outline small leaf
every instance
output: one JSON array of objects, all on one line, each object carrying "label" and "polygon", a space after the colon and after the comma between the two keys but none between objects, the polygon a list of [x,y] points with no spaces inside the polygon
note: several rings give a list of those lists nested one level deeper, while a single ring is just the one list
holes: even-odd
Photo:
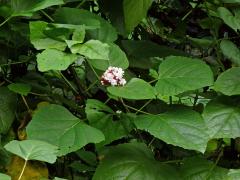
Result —
[{"label": "small leaf", "polygon": [[213,74],[209,66],[207,65],[202,61],[198,59],[194,59],[185,57],[175,56],[171,56],[169,57],[168,57],[160,64],[159,69],[159,79],[156,85],[156,91],[162,96],[169,96],[176,95],[182,93],[186,91],[194,90],[205,87],[205,86],[209,86],[213,84]]},{"label": "small leaf", "polygon": [[19,94],[26,96],[31,92],[31,86],[29,84],[17,83],[13,83],[9,85],[8,84],[8,88],[12,91]]},{"label": "small leaf", "polygon": [[174,108],[174,110],[169,111],[165,113],[157,115],[146,115],[138,116],[135,121],[136,127],[139,129],[147,131],[155,137],[160,139],[166,142],[166,143],[182,147],[186,149],[196,150],[203,153],[205,151],[209,137],[206,131],[207,129],[201,116],[197,112],[183,108]]},{"label": "small leaf", "polygon": [[229,69],[218,76],[218,77],[214,85],[214,89],[217,91],[219,91],[224,94],[229,96],[234,95],[239,95],[240,93],[240,78],[239,80],[240,72],[240,67],[235,67],[230,69]]},{"label": "small leaf", "polygon": [[55,49],[46,49],[41,53],[37,55],[37,59],[38,67],[39,71],[43,72],[51,70],[66,70],[72,63],[78,59],[78,56],[73,54],[68,54]]},{"label": "small leaf", "polygon": [[15,117],[16,102],[17,102],[17,96],[8,89],[9,88],[4,87],[0,87],[0,134],[5,133],[8,131],[11,126],[12,123]]},{"label": "small leaf", "polygon": [[108,87],[107,89],[109,93],[115,96],[124,98],[129,99],[136,99],[134,100],[143,99],[155,99],[155,92],[153,87],[148,83],[141,79],[136,78],[132,78],[125,86],[121,87]]},{"label": "small leaf", "polygon": [[124,16],[125,22],[125,26],[127,31],[130,32],[140,23],[142,19],[146,17],[148,9],[149,9],[153,1],[151,0],[124,0],[123,3]]},{"label": "small leaf", "polygon": [[64,155],[77,150],[81,148],[89,143],[98,143],[104,140],[104,136],[101,131],[90,126],[84,123],[79,119],[73,115],[65,108],[59,105],[53,105],[44,106],[34,113],[33,117],[31,121],[27,127],[27,134],[29,139],[33,139],[42,140],[50,143],[59,147],[60,151],[59,151],[58,155]]},{"label": "small leaf", "polygon": [[221,48],[223,54],[230,60],[235,64],[240,65],[240,51],[236,45],[232,42],[229,40],[222,40],[220,44],[220,48]]},{"label": "small leaf", "polygon": [[207,131],[211,138],[235,138],[240,136],[240,130],[239,132],[240,126],[240,110],[239,103],[238,105],[239,100],[238,98],[234,99],[226,97],[223,97],[209,102],[204,110],[203,115],[203,117],[205,121],[206,126],[208,127],[208,131]]},{"label": "small leaf", "polygon": [[54,163],[56,161],[57,155],[56,157],[57,151],[57,147],[42,141],[33,140],[29,140],[19,141],[13,140],[4,146],[5,149],[10,152],[21,157],[22,158],[26,161],[31,160],[35,160],[42,161],[50,163]]},{"label": "small leaf", "polygon": [[117,146],[110,149],[103,160],[98,167],[94,175],[93,180],[97,180],[130,179],[135,180],[139,179],[154,180],[174,180],[179,179],[179,175],[174,168],[166,164],[162,164],[155,160],[151,151],[147,148],[145,144],[139,143],[131,143],[127,144],[122,144]]}]

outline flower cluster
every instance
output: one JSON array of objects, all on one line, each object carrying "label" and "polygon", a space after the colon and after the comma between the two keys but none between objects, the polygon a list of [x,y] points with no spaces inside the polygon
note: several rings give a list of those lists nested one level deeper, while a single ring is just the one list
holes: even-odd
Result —
[{"label": "flower cluster", "polygon": [[110,66],[104,73],[101,78],[101,84],[104,85],[121,86],[125,85],[126,84],[126,80],[123,78],[124,72],[122,68],[114,67]]}]

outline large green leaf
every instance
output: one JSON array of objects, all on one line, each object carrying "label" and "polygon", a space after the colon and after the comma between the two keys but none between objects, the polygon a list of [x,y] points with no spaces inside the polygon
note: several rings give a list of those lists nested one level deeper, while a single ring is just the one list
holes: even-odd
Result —
[{"label": "large green leaf", "polygon": [[180,180],[227,180],[227,175],[228,171],[227,169],[216,166],[213,162],[197,157],[192,157],[194,158],[188,158],[183,161],[183,165],[181,166],[180,170],[182,177],[182,179]]},{"label": "large green leaf", "polygon": [[125,136],[127,136],[128,133],[123,125],[124,118],[117,121],[113,121],[113,117],[115,113],[114,114],[113,110],[106,105],[100,101],[92,99],[88,99],[87,101],[86,108],[87,119],[88,119],[90,125],[100,130],[104,133],[105,137],[105,141],[101,144],[108,144],[113,141],[121,138]]},{"label": "large green leaf", "polygon": [[124,98],[129,99],[133,99],[137,100],[144,99],[154,99],[155,97],[155,92],[153,87],[148,83],[141,79],[136,78],[132,78],[125,86],[121,87],[108,87],[107,89],[109,93],[115,96]]},{"label": "large green leaf", "polygon": [[2,133],[6,133],[9,129],[15,117],[15,111],[17,98],[16,95],[9,90],[5,87],[0,87],[0,134]]},{"label": "large green leaf", "polygon": [[69,8],[66,7],[58,9],[55,15],[55,21],[58,23],[68,24],[81,25],[85,25],[89,27],[99,27],[99,28],[87,31],[87,33],[90,37],[92,39],[101,40],[99,41],[108,42],[113,42],[117,39],[117,35],[116,31],[109,22],[108,22],[99,16],[90,12],[86,10],[74,8]]},{"label": "large green leaf", "polygon": [[232,95],[239,95],[240,93],[240,78],[239,80],[240,72],[240,67],[234,67],[224,72],[219,76],[218,77],[214,85],[214,89],[217,91],[219,91],[224,94],[227,95],[231,96]]},{"label": "large green leaf", "polygon": [[48,25],[48,23],[41,21],[32,21],[29,23],[30,33],[30,38],[31,42],[37,50],[48,49],[48,48],[52,48],[56,49],[61,50],[63,51],[67,46],[67,44],[63,41],[61,41],[51,38],[44,33]]},{"label": "large green leaf", "polygon": [[151,0],[124,0],[123,3],[124,16],[125,22],[125,26],[127,31],[130,32],[140,23],[142,19],[146,17],[147,13],[147,12],[153,1]]},{"label": "large green leaf", "polygon": [[65,108],[59,105],[51,105],[42,107],[34,114],[32,119],[30,123],[28,124],[27,129],[27,134],[29,139],[36,139],[46,141],[54,145],[57,145],[60,149],[59,155],[63,155],[77,150],[89,143],[98,143],[104,140],[104,136],[102,132],[84,123],[79,119],[73,115]]},{"label": "large green leaf", "polygon": [[122,67],[120,68],[124,69],[128,68],[129,64],[128,60],[125,53],[116,45],[112,43],[108,43],[109,47],[109,59],[107,60],[93,59],[89,59],[89,62],[97,69],[105,71],[109,66],[118,67]]},{"label": "large green leaf", "polygon": [[26,0],[11,0],[11,4],[13,12],[14,13],[10,16],[32,16],[33,12],[43,9],[44,9],[51,6],[56,5],[64,4],[64,1],[62,0],[50,0],[52,1],[46,0],[33,0],[26,2]]},{"label": "large green leaf", "polygon": [[171,55],[180,56],[187,56],[187,54],[182,51],[172,48],[167,46],[159,45],[150,41],[142,40],[135,41],[133,40],[122,40],[122,45],[125,51],[129,58],[130,64],[131,67],[135,67],[144,69],[148,69],[155,66],[156,65],[158,65],[160,61],[159,60],[157,61],[152,58],[156,57],[163,58]]},{"label": "large green leaf", "polygon": [[188,109],[182,108],[173,108],[175,109],[162,114],[156,115],[146,115],[138,116],[135,121],[136,127],[139,129],[147,131],[155,137],[160,139],[164,141],[169,144],[171,144],[182,147],[186,149],[196,150],[203,153],[205,151],[209,137],[206,131],[207,129],[201,116],[196,112]]},{"label": "large green leaf", "polygon": [[57,146],[52,145],[43,141],[33,140],[29,140],[19,141],[13,140],[4,146],[5,149],[10,152],[21,157],[22,158],[26,161],[31,160],[35,160],[42,161],[50,163],[54,163],[56,161],[57,157],[57,153],[58,151]]},{"label": "large green leaf", "polygon": [[90,59],[105,60],[109,60],[109,57],[110,49],[109,45],[98,40],[90,40],[83,44],[79,44],[72,47],[71,50],[74,53],[78,53],[85,56]]},{"label": "large green leaf", "polygon": [[213,84],[213,74],[209,66],[207,65],[202,61],[198,59],[194,59],[186,57],[175,56],[172,56],[168,57],[160,64],[159,69],[159,79],[156,85],[156,90],[158,94],[163,96],[167,95],[169,96],[173,95],[176,95],[182,93],[186,91],[193,90],[205,87],[205,86],[209,86]]},{"label": "large green leaf", "polygon": [[68,54],[58,50],[54,49],[46,49],[41,53],[37,55],[37,59],[38,67],[39,71],[43,72],[51,70],[66,70],[73,62],[77,60],[78,56],[74,54]]},{"label": "large green leaf", "polygon": [[11,180],[11,177],[5,174],[0,173],[0,179],[3,180]]},{"label": "large green leaf", "polygon": [[230,27],[236,31],[240,29],[240,23],[239,19],[235,16],[233,16],[233,15],[227,8],[223,7],[220,7],[217,9],[219,17],[223,20],[225,24],[226,24]]},{"label": "large green leaf", "polygon": [[222,40],[220,44],[220,47],[224,55],[229,59],[235,64],[240,65],[240,50],[238,48],[232,41],[228,40]]},{"label": "large green leaf", "polygon": [[232,98],[223,97],[212,101],[208,103],[203,113],[203,117],[208,128],[208,132],[211,138],[235,138],[240,136],[240,130],[239,132],[240,126],[240,113],[239,98],[232,99]]},{"label": "large green leaf", "polygon": [[112,148],[109,151],[106,155],[104,159],[97,168],[97,169],[94,175],[93,180],[113,180],[124,179],[135,180],[139,179],[152,180],[178,180],[179,176],[175,169],[168,165],[162,164],[157,161],[155,161],[152,152],[144,144],[138,143],[130,143],[128,144],[122,144]]}]

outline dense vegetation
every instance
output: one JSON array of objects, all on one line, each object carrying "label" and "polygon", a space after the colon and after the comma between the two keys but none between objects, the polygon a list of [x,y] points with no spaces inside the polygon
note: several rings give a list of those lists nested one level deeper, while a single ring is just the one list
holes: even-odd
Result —
[{"label": "dense vegetation", "polygon": [[60,179],[79,180],[83,179],[106,180],[128,179],[133,180],[240,180],[240,163],[239,159],[240,147],[240,67],[240,33],[240,0],[57,0],[0,0],[0,173],[0,180],[33,180]]}]

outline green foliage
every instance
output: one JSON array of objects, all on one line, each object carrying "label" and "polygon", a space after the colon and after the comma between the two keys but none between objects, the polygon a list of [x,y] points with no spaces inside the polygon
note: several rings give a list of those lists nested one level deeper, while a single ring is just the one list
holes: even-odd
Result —
[{"label": "green foliage", "polygon": [[95,174],[93,178],[95,180],[99,180],[106,179],[106,180],[122,178],[122,177],[130,179],[136,179],[143,178],[148,179],[171,180],[177,179],[179,176],[175,169],[170,166],[160,163],[154,160],[152,153],[144,144],[138,143],[131,143],[129,144],[123,144],[109,150],[104,159],[97,169]]},{"label": "green foliage", "polygon": [[218,99],[210,101],[205,108],[203,113],[203,117],[208,128],[208,131],[211,138],[234,138],[239,136],[239,122],[240,110],[239,105],[237,101],[237,99],[233,99],[225,97],[223,97]]},{"label": "green foliage", "polygon": [[0,178],[3,180],[11,180],[11,177],[7,175],[0,173]]},{"label": "green foliage", "polygon": [[31,90],[31,86],[27,84],[19,83],[13,83],[9,85],[8,84],[8,88],[12,91],[16,93],[18,93],[25,96],[28,95],[28,94]]},{"label": "green foliage", "polygon": [[14,140],[5,145],[4,149],[5,148],[8,151],[19,156],[25,160],[25,161],[32,160],[44,161],[45,162],[53,163],[56,161],[57,155],[56,157],[57,151],[57,147],[42,141],[33,140],[29,140],[19,141]]},{"label": "green foliage", "polygon": [[135,120],[136,128],[147,131],[155,137],[160,139],[164,141],[169,144],[171,144],[182,147],[187,149],[191,149],[196,150],[201,152],[205,152],[206,147],[209,137],[206,131],[207,129],[201,116],[197,113],[191,110],[186,109],[182,108],[174,108],[174,110],[169,111],[165,113],[158,115],[146,115],[140,116]]},{"label": "green foliage", "polygon": [[195,90],[203,87],[212,85],[213,83],[213,75],[211,70],[205,63],[200,61],[200,60],[183,57],[171,56],[167,58],[162,62],[159,67],[159,76],[158,81],[156,85],[156,91],[160,94],[158,95],[163,96],[167,95],[170,96],[175,95],[191,90]]},{"label": "green foliage", "polygon": [[[59,155],[63,155],[77,150],[89,143],[96,143],[100,142],[104,140],[104,135],[98,130],[82,122],[76,117],[71,114],[68,110],[61,106],[57,105],[48,105],[50,106],[45,106],[41,108],[35,113],[31,122],[27,127],[27,133],[29,139],[35,139],[45,141],[50,143],[59,147]],[[45,123],[46,127],[41,125]]]},{"label": "green foliage", "polygon": [[[240,134],[240,42],[240,0],[183,1],[177,0],[19,0],[0,0],[0,179],[18,178],[18,180],[24,180],[27,173],[33,169],[40,172],[39,166],[43,167],[49,179],[88,179],[173,180],[240,180],[239,170]],[[13,166],[17,159],[22,160],[21,171]]]},{"label": "green foliage", "polygon": [[108,92],[115,96],[116,96],[128,99],[137,99],[135,100],[142,99],[154,99],[155,97],[155,93],[153,87],[142,79],[134,78],[128,82],[128,84],[123,87],[109,87],[107,88]]},{"label": "green foliage", "polygon": [[147,12],[152,3],[152,0],[123,0],[123,8],[124,12],[125,26],[127,31],[130,32],[137,26],[142,19],[146,17]]},{"label": "green foliage", "polygon": [[0,134],[5,133],[8,131],[11,126],[11,125],[14,120],[15,116],[16,100],[17,99],[15,95],[10,91],[6,88],[4,87],[0,87],[0,95],[1,93],[0,100]]},{"label": "green foliage", "polygon": [[234,95],[238,95],[240,94],[240,90],[239,79],[238,77],[240,73],[240,68],[238,67],[234,67],[224,72],[220,75],[216,81],[214,86],[216,91],[219,91],[226,95],[230,95],[228,96]]},{"label": "green foliage", "polygon": [[77,60],[78,56],[74,54],[68,54],[58,50],[54,49],[46,49],[41,53],[37,55],[37,57],[38,67],[39,71],[43,72],[51,70],[63,70],[67,69],[70,64]]},{"label": "green foliage", "polygon": [[236,45],[232,42],[228,40],[222,40],[220,46],[223,54],[228,58],[234,63],[237,65],[240,65],[240,51]]}]

